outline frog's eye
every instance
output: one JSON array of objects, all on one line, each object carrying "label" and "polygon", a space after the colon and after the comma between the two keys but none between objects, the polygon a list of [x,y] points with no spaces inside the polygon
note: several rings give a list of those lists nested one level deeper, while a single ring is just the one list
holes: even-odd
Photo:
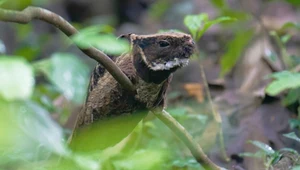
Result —
[{"label": "frog's eye", "polygon": [[167,47],[171,44],[169,42],[165,40],[162,40],[158,42],[159,46],[162,47]]}]

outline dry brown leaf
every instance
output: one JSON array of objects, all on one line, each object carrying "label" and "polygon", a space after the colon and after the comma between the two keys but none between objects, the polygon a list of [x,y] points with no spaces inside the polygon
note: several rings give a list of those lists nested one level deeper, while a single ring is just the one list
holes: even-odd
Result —
[{"label": "dry brown leaf", "polygon": [[203,88],[202,84],[198,83],[186,83],[185,85],[184,83],[184,88],[187,92],[189,96],[195,97],[199,103],[202,103],[204,101]]}]

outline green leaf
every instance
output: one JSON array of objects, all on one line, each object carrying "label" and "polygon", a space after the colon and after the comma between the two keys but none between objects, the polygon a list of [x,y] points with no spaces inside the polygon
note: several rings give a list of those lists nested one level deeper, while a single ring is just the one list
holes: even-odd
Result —
[{"label": "green leaf", "polygon": [[292,130],[293,129],[299,127],[300,127],[300,120],[296,119],[290,119],[289,122],[289,124]]},{"label": "green leaf", "polygon": [[7,1],[8,0],[0,0],[0,6]]},{"label": "green leaf", "polygon": [[220,9],[225,8],[227,8],[228,7],[226,2],[224,1],[226,0],[210,0],[211,3],[215,6]]},{"label": "green leaf", "polygon": [[280,29],[281,31],[284,30],[291,28],[295,29],[300,30],[300,24],[298,23],[288,22],[284,24]]},{"label": "green leaf", "polygon": [[294,73],[287,71],[281,71],[283,72],[273,73],[271,77],[276,79],[270,83],[266,88],[266,93],[269,95],[274,96],[285,90],[290,89],[294,89],[300,87],[300,73]]},{"label": "green leaf", "polygon": [[259,148],[267,154],[270,155],[275,154],[275,152],[270,146],[259,141],[249,141],[249,142]]},{"label": "green leaf", "polygon": [[93,46],[101,50],[105,53],[113,55],[118,55],[123,53],[129,51],[129,44],[127,40],[121,39],[117,39],[117,37],[112,34],[110,34],[106,33],[111,31],[110,28],[112,27],[104,26],[92,26],[94,27],[89,27],[81,31],[77,34],[72,37],[73,41],[81,48],[86,49],[92,46]]},{"label": "green leaf", "polygon": [[287,34],[281,37],[281,39],[282,43],[285,44],[290,40],[291,36],[290,34]]},{"label": "green leaf", "polygon": [[67,53],[57,53],[52,55],[50,59],[45,59],[34,64],[35,68],[45,74],[50,81],[52,83],[57,86],[67,99],[71,100],[76,103],[79,104],[83,102],[85,98],[87,90],[86,90],[88,85],[89,79],[89,70],[86,64],[79,60],[77,56]]},{"label": "green leaf", "polygon": [[163,16],[167,11],[170,7],[170,0],[159,0],[161,1],[156,1],[156,2],[152,4],[149,10],[149,12],[150,16],[151,16],[158,19],[159,18]]},{"label": "green leaf", "polygon": [[62,141],[63,138],[62,131],[58,125],[53,122],[49,115],[44,109],[33,103],[28,101],[26,102],[9,102],[2,100],[0,100],[0,145],[0,165],[3,164],[14,161],[26,161],[40,159],[44,159],[48,157],[52,153],[59,155],[66,155],[68,151],[66,149]]},{"label": "green leaf", "polygon": [[114,164],[115,169],[130,170],[141,170],[139,169],[148,170],[161,169],[162,165],[165,161],[166,160],[164,151],[162,150],[138,150],[131,155],[122,160],[114,161],[113,166]]},{"label": "green leaf", "polygon": [[32,68],[24,59],[18,57],[8,56],[0,56],[0,81],[1,79],[0,88],[0,96],[1,96],[8,100],[22,99],[26,99],[30,97],[33,91],[34,83],[33,69]]},{"label": "green leaf", "polygon": [[293,5],[300,5],[300,1],[298,0],[286,0],[287,2],[292,4]]},{"label": "green leaf", "polygon": [[203,27],[199,32],[197,35],[196,41],[197,40],[210,28],[210,27],[216,24],[226,21],[235,21],[236,19],[230,17],[224,16],[225,17],[220,17],[216,19],[209,21],[206,22]]},{"label": "green leaf", "polygon": [[184,23],[185,25],[189,30],[193,37],[196,41],[200,39],[203,34],[212,26],[219,23],[226,21],[232,21],[236,20],[236,19],[229,17],[224,16],[222,17],[217,18],[213,20],[209,20],[209,18],[207,14],[205,13],[197,15],[187,15],[184,19]]},{"label": "green leaf", "polygon": [[227,52],[222,56],[221,61],[221,76],[223,76],[227,74],[235,65],[242,54],[246,46],[252,38],[254,33],[253,30],[247,30],[249,31],[244,31],[238,32],[232,40],[228,42],[227,48]]},{"label": "green leaf", "polygon": [[282,101],[282,102],[284,106],[288,106],[295,103],[296,102],[300,99],[300,88],[295,88],[297,89],[293,89],[289,90],[288,94],[284,98]]},{"label": "green leaf", "polygon": [[200,30],[204,23],[204,22],[208,21],[208,15],[204,13],[205,14],[193,15],[189,15],[185,16],[184,21],[185,26],[187,27],[195,40],[196,40],[197,36],[197,32]]},{"label": "green leaf", "polygon": [[223,9],[221,13],[221,16],[227,16],[233,18],[235,18],[240,21],[250,20],[252,18],[252,14],[246,13],[248,12],[234,10],[228,9]]},{"label": "green leaf", "polygon": [[300,138],[294,133],[296,132],[290,132],[292,133],[284,134],[282,135],[284,136],[291,139],[296,140],[298,142],[300,142]]},{"label": "green leaf", "polygon": [[129,135],[142,119],[146,116],[147,112],[138,112],[131,114],[126,114],[115,116],[116,117],[111,116],[110,118],[98,120],[98,121],[83,128],[79,128],[75,130],[71,141],[70,146],[73,151],[82,152],[86,153],[91,152],[102,150],[115,145]]},{"label": "green leaf", "polygon": [[264,152],[260,151],[254,153],[246,152],[238,154],[239,156],[244,157],[248,157],[259,158],[263,158],[265,154]]}]

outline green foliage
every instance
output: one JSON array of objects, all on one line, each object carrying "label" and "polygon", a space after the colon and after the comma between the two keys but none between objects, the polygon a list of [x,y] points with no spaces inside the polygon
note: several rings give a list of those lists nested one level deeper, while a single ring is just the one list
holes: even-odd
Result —
[{"label": "green foliage", "polygon": [[170,6],[170,0],[159,0],[161,1],[157,1],[151,5],[150,9],[149,10],[150,15],[153,17],[158,19],[158,18],[162,17],[169,8]]},{"label": "green foliage", "polygon": [[259,141],[249,141],[249,142],[257,147],[263,151],[264,151],[264,153],[268,154],[266,155],[271,155],[275,153],[275,151],[269,146]]},{"label": "green foliage", "polygon": [[198,41],[205,32],[212,26],[219,23],[226,21],[235,21],[235,19],[230,17],[223,16],[210,21],[208,15],[204,13],[205,14],[191,15],[187,15],[184,19],[184,23],[185,25],[189,30],[196,42],[197,41]]},{"label": "green foliage", "polygon": [[225,0],[211,0],[210,2],[215,6],[220,9],[224,8],[228,8],[227,4]]},{"label": "green foliage", "polygon": [[110,33],[114,30],[111,27],[107,26],[92,26],[82,30],[77,34],[72,37],[73,41],[81,48],[86,49],[92,46],[93,46],[103,51],[104,53],[114,55],[118,55],[128,51],[129,49],[129,45],[128,41],[121,39],[117,39],[117,37]]},{"label": "green foliage", "polygon": [[34,64],[34,68],[39,72],[41,72],[46,75],[50,82],[57,86],[67,99],[71,100],[74,102],[79,104],[83,102],[85,98],[87,86],[89,81],[89,70],[87,66],[74,55],[66,53],[54,53],[50,58],[38,61]]},{"label": "green foliage", "polygon": [[278,72],[271,75],[271,77],[275,79],[275,80],[266,87],[266,93],[272,96],[274,96],[285,90],[291,89],[295,89],[299,87],[300,87],[300,73],[295,73],[288,71],[281,71],[283,72]]},{"label": "green foliage", "polygon": [[[269,169],[271,167],[281,159],[283,151],[286,152],[290,152],[290,153],[298,155],[298,153],[296,150],[289,148],[283,148],[278,151],[273,150],[270,146],[266,144],[259,141],[248,141],[252,144],[260,149],[260,150],[254,153],[242,153],[238,155],[243,156],[257,158],[262,159],[265,161],[264,163],[266,167],[266,169]],[[295,137],[292,135],[291,135],[291,136]],[[289,134],[288,136],[290,136]]]},{"label": "green foliage", "polygon": [[4,100],[0,100],[0,111],[1,115],[0,124],[0,154],[0,165],[4,164],[8,162],[17,161],[27,161],[39,159],[44,159],[48,157],[52,154],[64,155],[68,153],[62,141],[63,137],[62,133],[61,128],[57,126],[49,116],[48,112],[34,103],[29,101],[9,102]]},{"label": "green foliage", "polygon": [[0,88],[0,96],[1,96],[8,100],[24,99],[28,99],[32,94],[34,86],[33,70],[31,66],[24,59],[19,57],[13,56],[0,56],[0,81],[1,79]]},{"label": "green foliage", "polygon": [[300,5],[300,4],[299,0],[285,0],[288,2],[292,4],[293,5]]},{"label": "green foliage", "polygon": [[254,33],[253,30],[246,30],[248,31],[243,31],[237,32],[235,36],[232,40],[228,42],[227,48],[227,52],[222,56],[221,63],[221,76],[223,76],[227,74],[235,65],[242,54],[246,46],[252,38]]},{"label": "green foliage", "polygon": [[291,139],[296,140],[298,142],[300,142],[300,138],[294,133],[296,132],[292,132],[290,133],[282,135],[284,136]]}]

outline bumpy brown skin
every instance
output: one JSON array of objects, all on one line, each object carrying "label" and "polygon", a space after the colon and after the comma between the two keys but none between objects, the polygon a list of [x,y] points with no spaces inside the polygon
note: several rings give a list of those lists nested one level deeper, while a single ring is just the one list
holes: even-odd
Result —
[{"label": "bumpy brown skin", "polygon": [[127,54],[122,55],[117,58],[116,63],[120,68],[129,78],[132,81],[136,88],[136,92],[129,92],[123,89],[119,83],[100,65],[97,65],[92,75],[90,83],[89,90],[86,102],[79,116],[76,124],[76,128],[89,124],[100,119],[104,119],[120,115],[133,113],[135,111],[153,109],[164,106],[164,100],[166,91],[171,78],[172,73],[182,66],[182,64],[176,64],[172,65],[172,68],[168,67],[153,70],[154,66],[153,63],[165,63],[174,59],[177,58],[177,60],[188,59],[191,55],[194,49],[194,45],[192,39],[189,35],[181,33],[161,33],[163,34],[143,35],[138,35],[130,34],[124,37],[129,39],[131,43],[131,52]]}]

